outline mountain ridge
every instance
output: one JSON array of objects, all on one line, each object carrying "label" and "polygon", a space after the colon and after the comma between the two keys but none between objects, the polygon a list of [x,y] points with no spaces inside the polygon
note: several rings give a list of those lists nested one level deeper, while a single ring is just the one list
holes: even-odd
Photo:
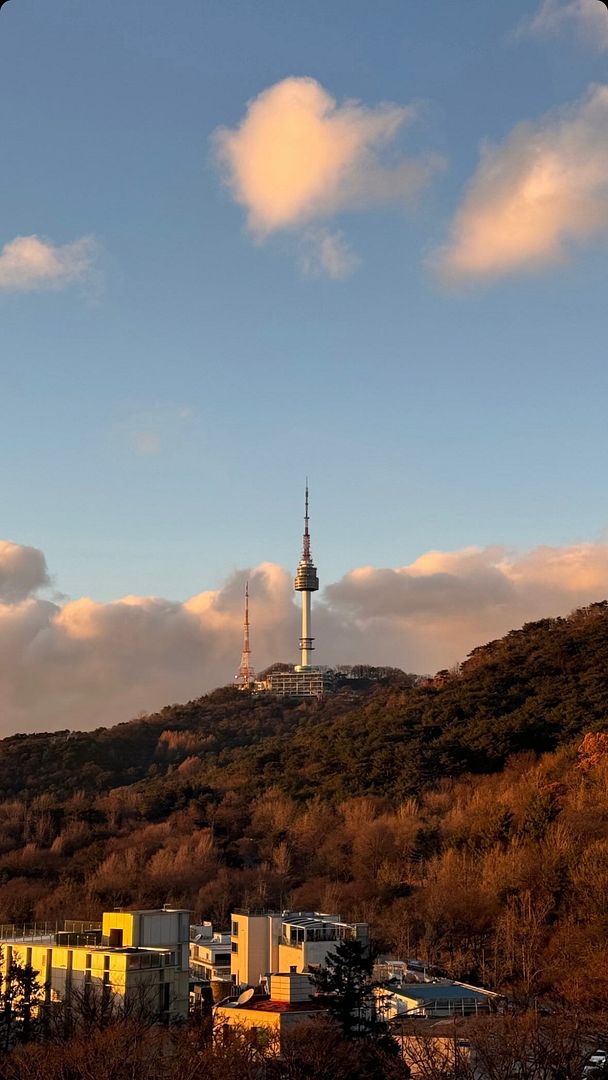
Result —
[{"label": "mountain ridge", "polygon": [[253,782],[256,789],[275,783],[297,798],[307,798],[321,787],[331,798],[373,792],[404,797],[442,776],[499,770],[512,753],[550,751],[585,731],[603,726],[608,714],[608,601],[603,601],[559,618],[538,620],[475,649],[456,672],[443,672],[423,685],[411,685],[412,678],[396,671],[351,694],[344,688],[320,701],[300,702],[222,688],[186,704],[167,706],[158,712],[94,731],[15,734],[0,741],[0,796],[81,791],[98,794],[127,785],[175,781],[180,769],[190,782],[221,790],[228,784]]}]

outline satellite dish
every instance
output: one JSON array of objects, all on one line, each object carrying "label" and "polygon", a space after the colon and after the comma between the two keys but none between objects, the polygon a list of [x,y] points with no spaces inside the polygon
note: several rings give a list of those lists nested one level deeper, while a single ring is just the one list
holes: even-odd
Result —
[{"label": "satellite dish", "polygon": [[254,997],[255,991],[253,988],[249,988],[240,994],[237,1000],[236,1004],[240,1006],[246,1004]]}]

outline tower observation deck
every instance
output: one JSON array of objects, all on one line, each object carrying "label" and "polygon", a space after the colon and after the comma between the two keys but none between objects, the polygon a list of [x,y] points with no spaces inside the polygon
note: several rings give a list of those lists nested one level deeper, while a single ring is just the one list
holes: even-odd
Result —
[{"label": "tower observation deck", "polygon": [[301,633],[299,644],[301,659],[300,665],[296,670],[305,671],[310,669],[310,655],[314,648],[314,639],[312,635],[311,606],[312,593],[319,590],[319,581],[317,571],[312,559],[310,547],[309,516],[309,494],[307,481],[305,495],[305,512],[302,556],[295,575],[294,589],[302,594],[302,610]]}]

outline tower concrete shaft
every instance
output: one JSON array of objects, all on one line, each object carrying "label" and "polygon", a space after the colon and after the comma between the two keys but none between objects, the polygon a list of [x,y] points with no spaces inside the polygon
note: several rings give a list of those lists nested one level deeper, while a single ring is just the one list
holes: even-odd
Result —
[{"label": "tower concrete shaft", "polygon": [[247,580],[245,592],[245,607],[244,630],[243,647],[239,669],[235,677],[236,686],[240,689],[249,689],[253,684],[255,680],[255,673],[251,663],[250,633],[249,614],[249,601],[248,582]]},{"label": "tower concrete shaft", "polygon": [[302,612],[301,635],[299,645],[301,657],[300,667],[305,669],[310,667],[311,654],[314,649],[314,639],[312,635],[311,602],[312,593],[319,590],[319,581],[316,568],[312,560],[310,548],[309,515],[309,494],[307,481],[306,485],[303,548],[302,557],[298,566],[293,587],[302,594]]}]

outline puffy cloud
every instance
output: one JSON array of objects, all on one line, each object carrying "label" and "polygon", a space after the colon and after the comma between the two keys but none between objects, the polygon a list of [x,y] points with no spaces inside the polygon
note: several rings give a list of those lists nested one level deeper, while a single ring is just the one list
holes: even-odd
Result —
[{"label": "puffy cloud", "polygon": [[36,235],[20,236],[5,244],[0,253],[0,290],[13,291],[29,291],[47,289],[60,289],[66,285],[83,278],[91,268],[94,254],[94,245],[92,239],[86,237],[62,246],[56,246],[42,240]]},{"label": "puffy cloud", "polygon": [[[170,702],[190,699],[217,685],[231,681],[237,666],[242,632],[244,573],[233,577],[222,590],[201,593],[184,603],[152,597],[129,596],[104,604],[85,597],[61,605],[28,596],[20,600],[16,593],[0,604],[0,731],[87,727],[116,722]],[[293,605],[289,574],[271,565],[263,565],[250,573],[250,588],[256,604],[258,664],[266,652],[274,658],[284,642],[297,638],[297,613]]]},{"label": "puffy cloud", "polygon": [[608,544],[587,543],[560,548],[541,546],[525,553],[513,553],[502,547],[470,548],[454,552],[430,551],[406,567],[391,569],[360,568],[347,574],[341,581],[325,589],[327,602],[333,610],[348,614],[371,647],[372,662],[380,663],[378,643],[386,648],[386,661],[421,672],[435,670],[463,659],[471,649],[531,620],[568,613],[572,609],[608,597]]},{"label": "puffy cloud", "polygon": [[448,245],[436,253],[431,262],[441,274],[454,279],[490,278],[520,270],[532,271],[563,260],[573,245],[588,243],[608,230],[608,86],[596,86],[580,101],[559,111],[545,115],[539,122],[519,124],[500,146],[484,148],[479,167],[455,216]]},{"label": "puffy cloud", "polygon": [[326,275],[331,278],[337,280],[347,277],[356,269],[360,261],[358,257],[350,248],[340,232],[333,232],[321,226],[307,228],[303,235],[299,253],[298,263],[305,276],[314,277]]},{"label": "puffy cloud", "polygon": [[50,583],[47,570],[45,558],[42,552],[35,548],[17,544],[13,542],[0,540],[0,604],[7,603],[13,603],[24,599],[34,592]]},{"label": "puffy cloud", "polygon": [[[213,138],[216,155],[234,199],[246,209],[248,229],[260,240],[277,230],[297,228],[345,209],[409,200],[427,180],[438,159],[411,160],[402,158],[395,163],[385,164],[382,151],[394,143],[401,129],[415,117],[414,107],[386,103],[372,109],[352,100],[340,105],[315,79],[290,77],[270,87],[249,103],[244,118],[235,129],[219,128]],[[342,276],[346,258],[341,242],[329,233],[317,246],[317,264],[334,276]]]},{"label": "puffy cloud", "polygon": [[598,0],[542,0],[539,8],[534,16],[523,25],[524,32],[541,35],[554,34],[573,26],[578,27],[582,35],[597,48],[608,48],[608,20],[605,7],[598,5]]},{"label": "puffy cloud", "polygon": [[[3,732],[112,724],[176,701],[190,700],[215,686],[231,682],[240,658],[245,572],[234,574],[221,589],[199,593],[183,603],[152,597],[128,596],[106,604],[85,597],[60,604],[37,598],[33,593],[49,581],[41,552],[4,543],[0,547],[0,711]],[[541,547],[519,554],[498,546],[449,552],[429,551],[407,566],[396,568],[358,567],[327,588],[314,610],[319,662],[392,664],[423,673],[445,667],[463,658],[474,647],[532,619],[561,614],[608,596],[608,544],[587,543],[560,548]],[[300,625],[289,572],[269,562],[249,571],[253,658],[259,670],[274,660],[295,660]]]}]

